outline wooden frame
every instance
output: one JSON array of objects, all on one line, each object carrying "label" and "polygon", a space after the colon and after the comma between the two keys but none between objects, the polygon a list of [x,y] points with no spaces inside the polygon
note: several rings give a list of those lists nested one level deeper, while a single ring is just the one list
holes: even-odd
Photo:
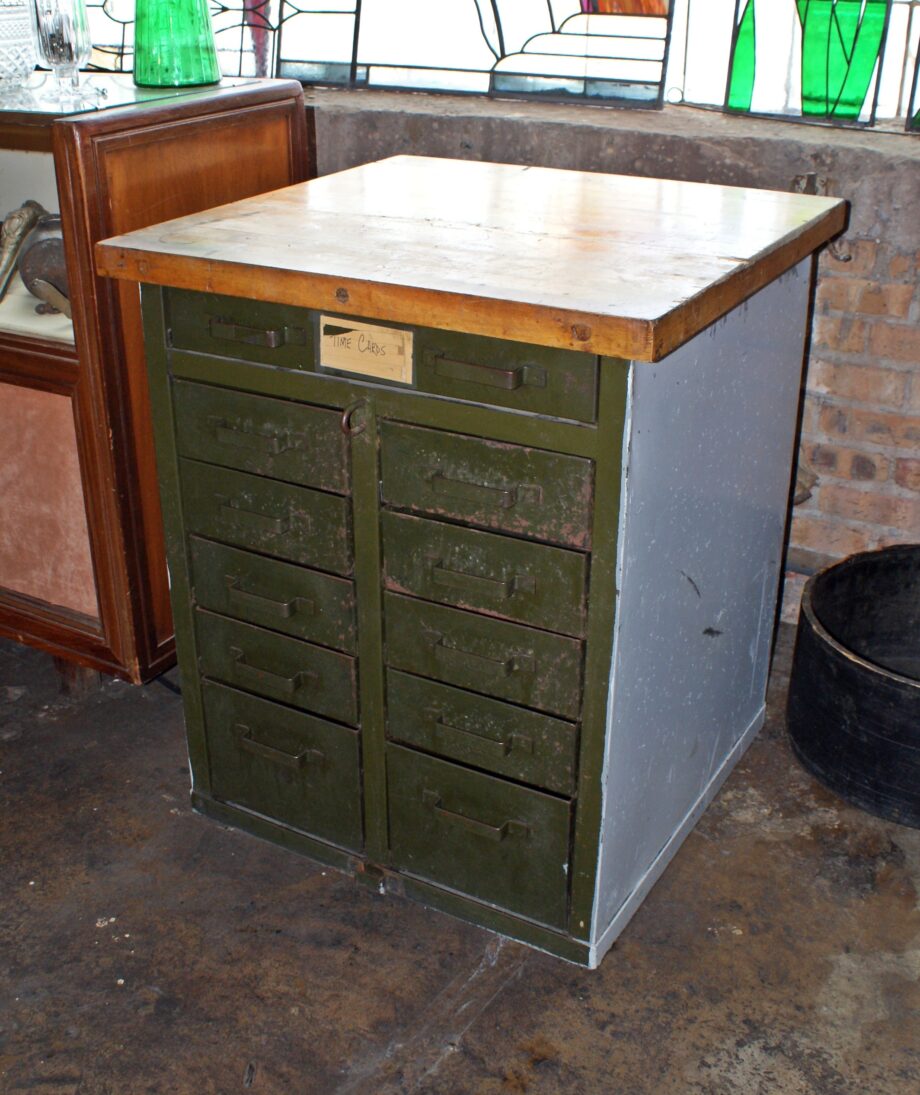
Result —
[{"label": "wooden frame", "polygon": [[0,590],[0,634],[35,645],[59,657],[139,683],[166,669],[175,660],[174,643],[149,411],[137,288],[114,284],[93,274],[92,253],[95,242],[108,236],[303,180],[315,174],[313,118],[304,111],[302,90],[295,81],[252,80],[213,89],[193,89],[173,97],[60,118],[12,113],[0,117],[0,146],[27,151],[53,150],[74,314],[75,347],[0,332],[0,379],[67,395],[72,399],[99,611],[98,621],[8,590]]}]

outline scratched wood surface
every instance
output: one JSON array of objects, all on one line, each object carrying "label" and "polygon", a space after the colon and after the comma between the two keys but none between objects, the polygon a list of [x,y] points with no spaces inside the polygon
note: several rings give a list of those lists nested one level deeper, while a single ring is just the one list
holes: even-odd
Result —
[{"label": "scratched wood surface", "polygon": [[706,184],[401,155],[121,236],[97,244],[98,272],[123,279],[209,291],[642,360],[658,360],[843,230],[847,203],[837,199]]}]

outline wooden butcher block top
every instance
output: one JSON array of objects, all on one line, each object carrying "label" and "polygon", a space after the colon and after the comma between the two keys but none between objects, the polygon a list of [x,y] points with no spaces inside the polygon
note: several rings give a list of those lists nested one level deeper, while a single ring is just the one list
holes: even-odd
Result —
[{"label": "wooden butcher block top", "polygon": [[678,181],[401,155],[116,237],[96,245],[98,273],[148,283],[206,291],[645,361],[657,361],[838,234],[846,223],[846,203],[838,199]]}]

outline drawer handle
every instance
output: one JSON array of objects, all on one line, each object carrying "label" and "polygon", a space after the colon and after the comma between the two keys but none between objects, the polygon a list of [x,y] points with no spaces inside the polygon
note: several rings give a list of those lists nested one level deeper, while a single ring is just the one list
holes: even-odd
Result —
[{"label": "drawer handle", "polygon": [[272,516],[256,511],[246,509],[234,500],[228,500],[218,494],[216,498],[219,504],[220,515],[226,519],[237,519],[242,518],[255,529],[259,530],[274,536],[287,533],[290,528],[290,514],[280,517]]},{"label": "drawer handle", "polygon": [[257,433],[241,427],[229,425],[223,420],[211,417],[208,422],[214,429],[218,443],[238,449],[271,455],[278,455],[294,447],[289,432],[263,434]]},{"label": "drawer handle", "polygon": [[284,326],[279,328],[260,328],[247,326],[217,318],[211,318],[209,326],[209,333],[212,338],[232,341],[243,344],[276,349],[288,344],[306,346],[306,332],[301,328]]},{"label": "drawer handle", "polygon": [[314,611],[314,604],[310,599],[295,597],[288,601],[280,601],[241,589],[241,578],[231,575],[224,575],[230,601],[247,606],[252,606],[283,619],[288,619],[296,613],[300,615],[312,615]]},{"label": "drawer handle", "polygon": [[307,763],[319,765],[325,761],[325,755],[319,750],[312,748],[306,747],[298,753],[292,754],[265,744],[254,739],[252,729],[243,724],[237,724],[234,728],[238,734],[240,748],[277,764],[297,770],[302,768]]},{"label": "drawer handle", "polygon": [[483,385],[504,390],[515,390],[523,386],[546,388],[546,371],[538,366],[530,365],[522,365],[509,369],[504,369],[493,366],[454,359],[440,354],[433,354],[435,374],[441,377],[458,381]]},{"label": "drawer handle", "polygon": [[513,575],[505,579],[495,579],[445,567],[440,559],[431,562],[431,577],[434,584],[451,587],[470,593],[493,593],[505,601],[518,592],[535,592],[536,582],[531,576]]},{"label": "drawer handle", "polygon": [[367,398],[359,398],[344,408],[340,421],[340,427],[343,434],[347,437],[356,437],[365,432],[367,425],[367,414],[365,413],[368,403]]},{"label": "drawer handle", "polygon": [[303,684],[315,680],[317,675],[304,670],[296,672],[293,676],[287,677],[250,664],[245,661],[245,652],[232,646],[229,651],[233,661],[233,675],[236,680],[254,687],[269,685],[284,695],[293,696]]},{"label": "drawer handle", "polygon": [[510,488],[500,488],[449,477],[437,471],[428,476],[428,482],[431,488],[436,494],[459,498],[471,502],[481,504],[496,504],[503,509],[510,509],[518,502],[525,502],[538,505],[542,500],[542,491],[539,486],[520,485]]},{"label": "drawer handle", "polygon": [[509,677],[518,672],[532,672],[534,667],[533,657],[528,654],[514,654],[504,658],[493,658],[450,645],[446,642],[444,636],[436,633],[432,633],[436,656],[446,661],[465,664],[475,669],[497,671],[500,677]]},{"label": "drawer handle", "polygon": [[448,810],[442,806],[442,798],[436,790],[424,789],[422,795],[422,802],[435,814],[446,821],[460,826],[477,835],[499,843],[511,834],[524,838],[529,837],[530,829],[526,823],[516,819],[511,819],[498,826],[494,826],[463,814]]},{"label": "drawer handle", "polygon": [[437,731],[448,732],[448,736],[454,734],[473,739],[477,745],[497,758],[507,757],[513,752],[533,754],[534,744],[532,738],[514,731],[508,738],[496,740],[485,735],[449,723],[439,717],[435,724]]}]

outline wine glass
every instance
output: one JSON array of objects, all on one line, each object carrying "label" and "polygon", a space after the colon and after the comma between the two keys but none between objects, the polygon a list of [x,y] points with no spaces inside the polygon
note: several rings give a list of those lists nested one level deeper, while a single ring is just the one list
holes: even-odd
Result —
[{"label": "wine glass", "polygon": [[65,101],[72,101],[81,97],[79,85],[80,69],[89,59],[92,47],[87,13],[84,0],[34,0],[34,8],[36,39],[41,58],[53,70],[58,97]]}]

